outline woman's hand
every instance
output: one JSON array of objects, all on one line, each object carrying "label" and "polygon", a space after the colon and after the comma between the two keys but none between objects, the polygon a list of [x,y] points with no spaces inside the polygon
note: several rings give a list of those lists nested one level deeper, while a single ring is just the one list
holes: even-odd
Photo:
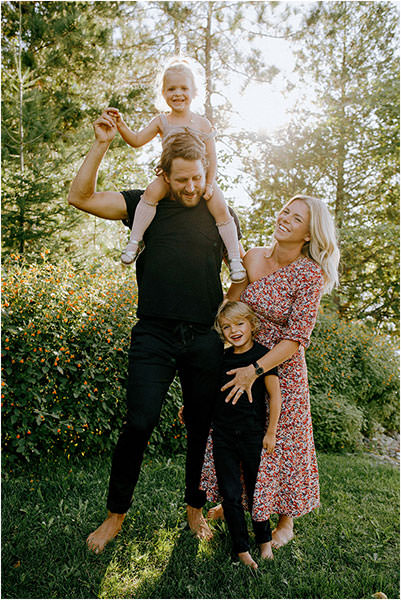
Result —
[{"label": "woman's hand", "polygon": [[276,434],[271,432],[267,431],[263,439],[263,448],[266,449],[267,453],[270,454],[273,452],[276,444]]},{"label": "woman's hand", "polygon": [[235,405],[244,391],[246,392],[250,403],[253,401],[251,390],[252,386],[257,377],[255,373],[255,369],[251,364],[247,367],[243,367],[227,371],[227,375],[235,375],[234,379],[225,384],[221,389],[222,392],[231,387],[232,389],[227,396],[225,402],[229,402],[232,398],[232,404]]}]

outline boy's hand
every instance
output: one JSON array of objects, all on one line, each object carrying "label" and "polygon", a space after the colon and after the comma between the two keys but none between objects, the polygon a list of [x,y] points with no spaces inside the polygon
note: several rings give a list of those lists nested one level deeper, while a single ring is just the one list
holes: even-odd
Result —
[{"label": "boy's hand", "polygon": [[267,453],[270,454],[273,452],[276,444],[276,433],[267,432],[266,433],[263,439],[263,448],[266,449]]},{"label": "boy's hand", "polygon": [[204,199],[207,201],[211,199],[213,195],[213,185],[209,184],[207,184],[205,188],[205,191],[203,195]]}]

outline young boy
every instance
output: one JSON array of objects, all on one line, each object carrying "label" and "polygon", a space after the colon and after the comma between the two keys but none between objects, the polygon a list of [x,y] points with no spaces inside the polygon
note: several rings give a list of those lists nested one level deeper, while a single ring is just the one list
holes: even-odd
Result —
[{"label": "young boy", "polygon": [[[281,406],[281,398],[277,367],[257,379],[252,387],[253,403],[249,402],[247,394],[243,393],[235,405],[226,401],[226,392],[219,392],[212,420],[213,455],[219,490],[223,499],[222,503],[225,519],[233,542],[233,553],[245,564],[254,569],[259,567],[250,555],[248,534],[242,502],[242,492],[241,471],[251,515],[254,490],[256,482],[262,447],[270,453],[274,451],[277,427]],[[241,302],[228,301],[219,308],[214,326],[223,340],[232,346],[225,351],[222,373],[221,387],[231,378],[227,371],[254,363],[266,353],[265,347],[252,340],[259,326],[258,318],[248,306]],[[258,522],[252,520],[256,541],[259,545],[262,558],[272,559],[270,521]],[[269,397],[269,422],[265,433],[267,416],[266,391]]]}]

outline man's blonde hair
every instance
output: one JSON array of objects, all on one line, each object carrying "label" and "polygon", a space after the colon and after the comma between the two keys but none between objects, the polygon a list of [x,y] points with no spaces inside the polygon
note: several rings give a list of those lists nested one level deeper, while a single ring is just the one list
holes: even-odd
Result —
[{"label": "man's blonde hair", "polygon": [[252,330],[252,338],[260,328],[260,323],[259,319],[252,309],[246,304],[239,301],[226,301],[221,304],[216,315],[214,326],[215,329],[223,340],[225,340],[220,322],[223,317],[228,320],[234,322],[234,323],[242,319],[246,319],[250,322]]}]

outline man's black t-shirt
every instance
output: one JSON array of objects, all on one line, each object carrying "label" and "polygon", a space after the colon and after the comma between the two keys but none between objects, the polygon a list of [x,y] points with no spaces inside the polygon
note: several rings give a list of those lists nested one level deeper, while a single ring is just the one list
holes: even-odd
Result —
[{"label": "man's black t-shirt", "polygon": [[[264,379],[265,375],[278,375],[278,368],[274,368],[263,375],[257,378],[252,387],[252,395],[253,401],[251,404],[245,391],[234,406],[231,401],[225,402],[228,392],[229,391],[219,392],[215,406],[212,420],[214,429],[234,430],[252,432],[263,432],[266,422],[267,415],[266,408],[266,389]],[[232,347],[228,348],[224,354],[220,387],[224,386],[227,382],[233,379],[233,375],[227,375],[227,371],[252,364],[267,353],[268,349],[255,341],[251,349],[243,353],[239,353],[235,354]]]},{"label": "man's black t-shirt", "polygon": [[[224,246],[217,229],[215,222],[203,198],[196,207],[185,207],[170,198],[164,198],[159,202],[154,219],[144,234],[145,249],[139,256],[136,263],[136,272],[138,287],[138,304],[137,317],[162,318],[201,324],[208,326],[212,325],[217,309],[223,298],[220,275]],[[128,219],[123,222],[131,228],[136,207],[144,190],[122,191],[127,207]],[[238,228],[238,222],[234,213]]]}]

